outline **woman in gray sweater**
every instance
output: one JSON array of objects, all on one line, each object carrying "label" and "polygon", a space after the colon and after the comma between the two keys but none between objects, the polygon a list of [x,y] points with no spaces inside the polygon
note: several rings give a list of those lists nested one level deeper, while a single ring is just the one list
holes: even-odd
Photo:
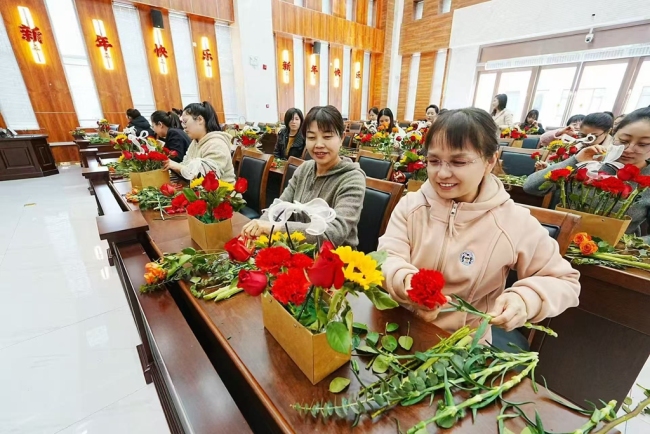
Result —
[{"label": "woman in gray sweater", "polygon": [[[622,120],[615,131],[613,144],[626,146],[621,156],[614,164],[601,166],[600,171],[612,175],[625,165],[630,164],[637,166],[641,171],[641,175],[650,176],[650,108],[642,108],[631,113]],[[564,161],[537,172],[527,178],[523,187],[525,192],[534,195],[541,196],[546,194],[551,190],[540,190],[539,188],[545,181],[544,176],[552,170],[569,166],[575,168],[593,160],[595,156],[605,154],[606,148],[600,145],[595,145],[584,148],[577,154]],[[644,192],[630,208],[627,213],[631,218],[631,222],[626,233],[637,233],[642,223],[650,218],[650,188]],[[554,202],[557,202],[557,190],[554,194]],[[650,241],[650,236],[645,236],[646,241]]]},{"label": "woman in gray sweater", "polygon": [[[318,106],[311,109],[307,115],[302,127],[302,133],[306,140],[306,146],[313,160],[307,161],[298,168],[280,197],[281,201],[306,203],[315,198],[322,198],[336,213],[336,219],[329,224],[325,234],[335,245],[348,245],[355,248],[358,244],[357,227],[363,205],[366,186],[364,173],[358,164],[339,156],[344,136],[344,123],[340,113],[334,106]],[[242,231],[243,235],[254,237],[270,234],[272,225],[266,212],[259,220],[254,220],[245,225]],[[294,216],[295,221],[288,223],[289,231],[305,231],[309,221],[308,216]],[[315,242],[315,238],[306,233],[308,242]],[[275,228],[275,230],[284,230],[284,228]]]}]

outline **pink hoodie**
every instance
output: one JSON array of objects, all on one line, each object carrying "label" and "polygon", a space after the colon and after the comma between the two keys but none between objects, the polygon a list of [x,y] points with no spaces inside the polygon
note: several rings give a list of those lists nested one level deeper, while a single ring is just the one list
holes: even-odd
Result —
[{"label": "pink hoodie", "polygon": [[[440,198],[430,183],[426,182],[418,192],[408,193],[395,208],[385,234],[380,238],[378,249],[387,251],[388,257],[383,266],[387,290],[400,304],[411,301],[404,298],[405,278],[421,269],[435,269],[443,272],[446,282],[444,290],[445,295],[457,294],[484,312],[489,312],[498,296],[503,293],[510,268],[517,271],[519,279],[509,290],[522,297],[527,307],[529,321],[538,322],[547,317],[557,316],[567,308],[577,306],[580,289],[579,274],[560,254],[557,243],[531,214],[527,209],[514,203],[500,181],[493,174],[484,177],[478,198],[472,203],[458,203]],[[481,319],[458,312],[449,312],[438,315],[435,324],[451,333],[466,324],[476,327]],[[490,340],[492,335],[489,331],[484,338]]]}]

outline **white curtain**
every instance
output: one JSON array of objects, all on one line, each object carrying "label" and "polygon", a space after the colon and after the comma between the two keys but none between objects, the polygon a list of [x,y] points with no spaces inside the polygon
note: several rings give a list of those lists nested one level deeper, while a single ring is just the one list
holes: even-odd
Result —
[{"label": "white curtain", "polygon": [[[201,102],[199,94],[194,50],[199,50],[201,46],[201,41],[194,41],[198,46],[193,48],[189,21],[186,15],[175,13],[169,13],[170,27],[178,76],[182,102],[184,107],[191,103]],[[166,111],[170,108],[160,108]],[[212,47],[211,51],[214,52],[214,48]]]}]

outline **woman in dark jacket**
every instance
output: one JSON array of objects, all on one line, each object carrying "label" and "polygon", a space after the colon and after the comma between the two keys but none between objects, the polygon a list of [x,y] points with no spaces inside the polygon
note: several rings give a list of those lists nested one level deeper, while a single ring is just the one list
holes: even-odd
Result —
[{"label": "woman in dark jacket", "polygon": [[301,131],[301,127],[304,120],[303,113],[298,108],[291,108],[285,113],[284,122],[284,127],[278,134],[278,140],[276,144],[274,154],[276,158],[287,159],[291,156],[301,158],[305,148],[305,140]]},{"label": "woman in dark jacket", "polygon": [[149,136],[154,136],[154,132],[152,129],[150,123],[146,119],[137,109],[130,108],[126,112],[127,117],[129,121],[127,127],[134,127],[136,130],[136,135],[140,135],[141,131],[146,131]]},{"label": "woman in dark jacket", "polygon": [[159,110],[151,114],[151,122],[154,130],[158,138],[165,142],[165,148],[176,151],[178,156],[170,158],[172,160],[181,163],[185,155],[190,144],[191,140],[187,134],[183,131],[180,119],[174,112],[166,112]]}]

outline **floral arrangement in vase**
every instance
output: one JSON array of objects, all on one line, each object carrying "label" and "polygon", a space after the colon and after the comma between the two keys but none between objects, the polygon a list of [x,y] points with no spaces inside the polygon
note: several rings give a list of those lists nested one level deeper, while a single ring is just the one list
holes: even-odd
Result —
[{"label": "floral arrangement in vase", "polygon": [[245,125],[242,130],[237,130],[235,137],[235,141],[240,144],[244,147],[249,148],[255,147],[259,142],[264,135],[273,131],[272,128],[267,126],[263,132],[259,127]]},{"label": "floral arrangement in vase", "polygon": [[413,149],[404,152],[401,159],[394,164],[393,181],[402,183],[406,181],[407,177],[405,174],[410,174],[408,181],[408,191],[417,191],[420,187],[428,178],[426,167],[426,162],[424,156],[417,155],[417,149]]},{"label": "floral arrangement in vase", "polygon": [[138,173],[143,172],[158,171],[162,169],[166,160],[177,155],[176,151],[169,150],[163,146],[160,142],[153,138],[142,139],[141,145],[134,146],[133,140],[122,134],[115,137],[112,142],[115,148],[121,150],[122,154],[118,159],[118,163],[125,171]]},{"label": "floral arrangement in vase", "polygon": [[507,138],[517,140],[527,138],[527,134],[518,127],[516,126],[512,126],[514,127],[508,127],[501,130],[500,138]]}]

